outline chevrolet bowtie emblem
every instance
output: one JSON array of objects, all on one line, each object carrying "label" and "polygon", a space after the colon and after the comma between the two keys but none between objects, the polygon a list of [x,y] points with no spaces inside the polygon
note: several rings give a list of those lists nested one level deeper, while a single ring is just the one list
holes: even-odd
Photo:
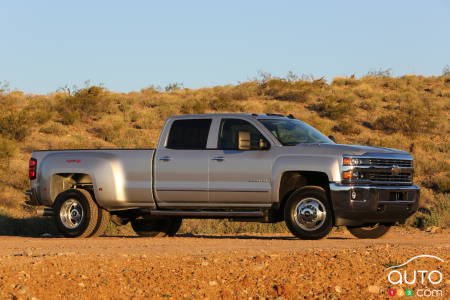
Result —
[{"label": "chevrolet bowtie emblem", "polygon": [[391,171],[392,175],[396,175],[400,174],[401,170],[401,168],[397,165],[393,165],[391,169]]}]

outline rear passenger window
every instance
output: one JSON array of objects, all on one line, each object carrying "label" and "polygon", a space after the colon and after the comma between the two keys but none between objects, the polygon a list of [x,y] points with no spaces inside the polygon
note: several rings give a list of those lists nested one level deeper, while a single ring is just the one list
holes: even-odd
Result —
[{"label": "rear passenger window", "polygon": [[169,135],[167,144],[167,148],[174,149],[206,149],[207,141],[210,127],[211,123],[211,119],[189,119],[185,120],[177,120],[173,122]]}]

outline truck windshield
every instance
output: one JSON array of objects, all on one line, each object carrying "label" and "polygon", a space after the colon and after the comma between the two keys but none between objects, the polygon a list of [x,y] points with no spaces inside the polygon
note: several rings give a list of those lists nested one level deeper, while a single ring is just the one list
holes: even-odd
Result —
[{"label": "truck windshield", "polygon": [[292,119],[258,119],[284,146],[289,146],[296,145],[302,143],[334,143],[333,141],[324,135],[319,131],[311,126],[305,123],[298,120]]}]

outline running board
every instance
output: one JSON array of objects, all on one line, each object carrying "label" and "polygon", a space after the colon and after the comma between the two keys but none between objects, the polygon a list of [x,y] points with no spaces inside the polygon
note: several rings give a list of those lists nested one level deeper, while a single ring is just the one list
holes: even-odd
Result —
[{"label": "running board", "polygon": [[156,216],[178,216],[201,217],[264,217],[264,211],[198,211],[176,210],[150,210],[150,214]]}]

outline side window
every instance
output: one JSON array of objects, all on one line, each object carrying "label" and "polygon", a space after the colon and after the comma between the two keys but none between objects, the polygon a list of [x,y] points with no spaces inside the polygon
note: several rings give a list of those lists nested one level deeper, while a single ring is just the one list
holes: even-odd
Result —
[{"label": "side window", "polygon": [[219,133],[218,146],[219,149],[228,150],[264,150],[269,148],[270,146],[268,142],[260,132],[253,125],[248,122],[244,120],[238,119],[222,119]]},{"label": "side window", "polygon": [[187,119],[185,120],[177,120],[173,122],[170,130],[167,144],[167,148],[174,149],[189,149],[193,150],[198,149],[206,149],[207,141],[210,127],[211,123],[211,119]]}]

